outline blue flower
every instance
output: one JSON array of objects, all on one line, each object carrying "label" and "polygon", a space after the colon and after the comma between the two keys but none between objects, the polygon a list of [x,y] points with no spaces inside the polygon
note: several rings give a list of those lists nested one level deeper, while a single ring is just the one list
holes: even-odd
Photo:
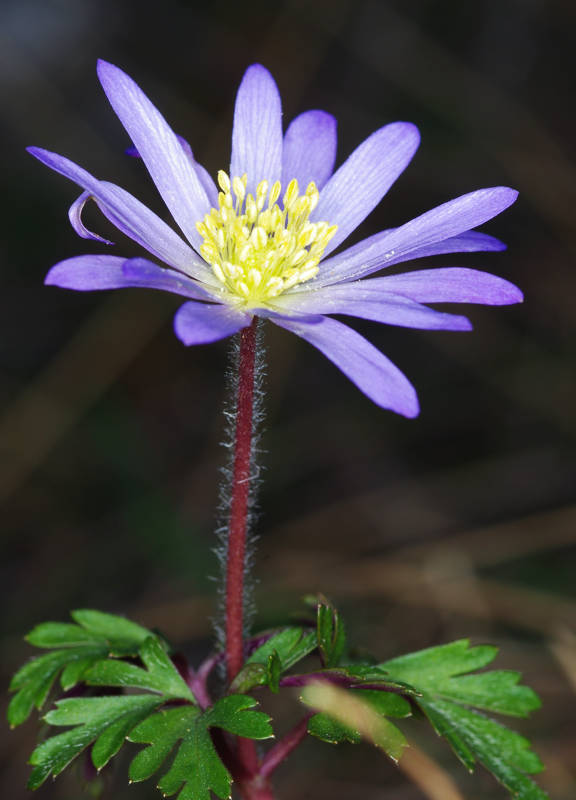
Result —
[{"label": "blue flower", "polygon": [[185,345],[209,343],[229,336],[250,325],[254,316],[261,316],[305,339],[323,353],[376,404],[411,418],[418,414],[418,400],[412,384],[392,362],[357,332],[329,315],[345,315],[412,328],[460,331],[472,329],[468,318],[431,309],[424,303],[459,302],[499,305],[521,302],[523,294],[511,283],[493,275],[468,268],[439,268],[370,277],[388,267],[428,255],[505,249],[499,240],[474,230],[512,204],[518,193],[507,187],[481,189],[445,203],[395,229],[385,230],[333,255],[335,251],[377,205],[414,156],[420,137],[414,124],[399,122],[387,125],[370,135],[335,172],[336,120],[328,113],[316,110],[303,113],[282,134],[280,94],[270,73],[260,65],[249,66],[240,85],[235,106],[230,170],[218,172],[218,186],[195,159],[188,143],[174,133],[160,113],[129,76],[109,63],[99,62],[98,71],[102,86],[184,238],[120,186],[96,178],[65,157],[32,146],[29,153],[76,183],[84,190],[70,208],[69,219],[79,236],[112,244],[83,226],[82,210],[86,202],[93,199],[107,219],[165,266],[146,259],[104,255],[83,255],[60,262],[49,271],[45,283],[82,291],[135,287],[167,290],[188,298],[175,315],[175,333]]}]

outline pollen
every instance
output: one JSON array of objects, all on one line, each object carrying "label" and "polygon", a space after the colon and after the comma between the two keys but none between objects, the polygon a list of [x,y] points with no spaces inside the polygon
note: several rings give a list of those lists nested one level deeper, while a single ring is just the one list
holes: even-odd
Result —
[{"label": "pollen", "polygon": [[204,241],[200,251],[227,293],[242,307],[252,307],[264,304],[291,288],[311,280],[318,272],[318,266],[327,245],[337,230],[337,226],[322,222],[310,222],[309,217],[318,204],[319,192],[314,182],[309,183],[304,193],[300,194],[297,179],[290,180],[282,196],[282,186],[278,180],[270,186],[265,179],[257,185],[255,194],[247,193],[247,175],[231,178],[223,170],[218,175],[219,192],[218,209],[214,208],[196,226]]}]

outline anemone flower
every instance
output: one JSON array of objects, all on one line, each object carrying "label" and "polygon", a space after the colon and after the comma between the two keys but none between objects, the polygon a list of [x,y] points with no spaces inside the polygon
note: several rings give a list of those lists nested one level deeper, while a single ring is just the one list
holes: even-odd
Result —
[{"label": "anemone flower", "polygon": [[219,171],[216,183],[195,159],[188,143],[174,133],[158,110],[129,76],[109,63],[99,61],[98,74],[106,94],[184,238],[128,192],[113,183],[100,180],[65,157],[32,146],[28,152],[84,190],[68,211],[72,226],[81,237],[112,244],[84,226],[81,211],[88,200],[94,200],[105,217],[164,266],[147,259],[98,254],[72,257],[55,265],[46,276],[46,284],[82,291],[135,287],[162,289],[188,298],[175,314],[174,332],[185,345],[204,344],[225,338],[250,325],[254,316],[263,317],[305,339],[330,359],[359,389],[378,405],[412,418],[418,414],[418,400],[413,386],[397,367],[361,335],[330,315],[343,315],[417,329],[463,331],[472,328],[468,318],[429,308],[424,303],[457,302],[503,305],[522,301],[521,291],[510,282],[470,268],[436,268],[369,277],[393,265],[423,257],[449,253],[503,250],[503,243],[474,229],[513,204],[518,193],[506,186],[478,190],[445,203],[396,228],[383,231],[336,253],[337,249],[376,206],[410,162],[419,144],[419,134],[413,123],[390,123],[370,135],[335,172],[336,120],[321,110],[308,111],[295,118],[282,135],[280,95],[271,74],[259,64],[248,67],[236,97],[229,173]]}]

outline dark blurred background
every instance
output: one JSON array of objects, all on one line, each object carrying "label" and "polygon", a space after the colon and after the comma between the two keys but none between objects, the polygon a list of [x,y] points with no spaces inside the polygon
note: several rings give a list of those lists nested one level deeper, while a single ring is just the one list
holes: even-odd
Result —
[{"label": "dark blurred background", "polygon": [[[403,369],[418,388],[423,414],[411,422],[376,408],[312,347],[271,325],[266,330],[269,372],[258,574],[259,626],[284,622],[306,592],[323,589],[342,608],[356,639],[382,658],[464,636],[502,646],[498,666],[519,669],[543,697],[544,710],[517,727],[533,739],[548,768],[540,780],[554,800],[575,798],[576,568],[574,306],[576,292],[574,216],[576,193],[574,77],[576,5],[566,0],[510,0],[463,3],[456,0],[301,0],[205,3],[86,0],[0,0],[0,85],[2,116],[2,191],[0,386],[0,496],[3,525],[2,682],[32,652],[21,637],[38,620],[66,618],[69,608],[92,607],[127,615],[162,630],[195,662],[208,650],[215,604],[213,540],[227,343],[186,350],[171,332],[177,297],[139,290],[83,295],[42,286],[44,274],[55,261],[106,248],[76,238],[65,214],[79,190],[24,154],[31,143],[68,155],[101,177],[121,183],[162,214],[164,209],[140,163],[123,155],[129,143],[96,80],[95,59],[104,57],[130,72],[213,173],[228,164],[233,96],[246,65],[259,60],[271,69],[281,88],[286,119],[307,108],[322,107],[339,118],[339,161],[375,128],[399,118],[415,122],[422,130],[423,144],[411,166],[361,229],[363,235],[396,225],[454,196],[485,186],[507,184],[520,189],[519,203],[484,229],[508,242],[508,253],[436,258],[435,264],[485,268],[518,283],[527,294],[524,307],[469,309],[476,329],[472,334],[410,331],[352,322]],[[417,749],[399,771],[370,746],[333,748],[310,741],[278,773],[278,798],[413,800],[449,796],[417,788],[409,774],[420,767],[430,788],[443,778],[454,780],[464,800],[495,800],[507,794],[483,771],[469,777],[444,745],[419,723],[404,726],[413,741],[434,759],[425,762]],[[2,797],[25,798],[26,759],[36,739],[36,721],[2,737]],[[104,798],[157,797],[153,784],[126,788],[123,768],[106,777]],[[74,773],[40,789],[38,798],[79,800],[82,780]],[[274,711],[281,730],[299,713],[295,697],[287,714]],[[119,254],[137,254],[136,246],[117,237]],[[110,228],[91,210],[91,225],[104,234]]]}]

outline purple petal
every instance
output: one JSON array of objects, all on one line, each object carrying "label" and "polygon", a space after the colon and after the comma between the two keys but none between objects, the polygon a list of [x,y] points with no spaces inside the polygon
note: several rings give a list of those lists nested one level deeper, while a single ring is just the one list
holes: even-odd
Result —
[{"label": "purple petal", "polygon": [[[214,207],[218,207],[218,190],[213,180],[208,172],[200,163],[195,160],[191,146],[181,135],[176,135],[186,155],[191,162],[206,193],[210,204]],[[140,154],[136,147],[132,146],[125,151],[127,155],[137,158],[141,158]]]},{"label": "purple petal", "polygon": [[209,209],[210,205],[204,189],[178,138],[160,113],[131,78],[118,68],[104,61],[98,61],[98,74],[105,92],[113,108],[133,142],[173,217],[189,241],[198,249],[202,243],[202,239],[195,227]]},{"label": "purple petal", "polygon": [[478,231],[470,231],[451,237],[442,241],[416,248],[408,253],[392,258],[391,262],[395,264],[410,260],[451,253],[464,252],[500,252],[507,249],[506,244],[497,238]]},{"label": "purple petal", "polygon": [[78,184],[94,198],[103,214],[120,230],[164,262],[198,279],[213,284],[217,283],[209,267],[171,228],[149,209],[134,197],[120,187],[110,183],[98,180],[81,167],[64,157],[39,148],[32,147],[27,150],[47,166]]},{"label": "purple petal", "polygon": [[214,300],[215,298],[203,289],[198,283],[183,275],[172,270],[164,269],[151,262],[141,258],[129,259],[107,255],[83,255],[64,260],[51,268],[45,279],[45,284],[80,291],[89,291],[136,287],[158,289],[199,300]]},{"label": "purple petal", "polygon": [[372,286],[378,290],[394,292],[418,302],[432,303],[441,302],[474,303],[488,305],[506,305],[522,302],[523,295],[520,289],[509,281],[485,272],[466,268],[439,268],[369,279],[361,282],[365,287]]},{"label": "purple petal", "polygon": [[412,158],[418,146],[420,137],[417,128],[410,123],[397,122],[386,126],[375,132],[356,149],[330,179],[322,190],[318,205],[311,216],[312,221],[325,221],[332,225],[337,224],[338,230],[326,249],[326,255],[336,248],[364,219],[372,211],[406,167]]},{"label": "purple petal", "polygon": [[113,245],[114,243],[91,231],[83,224],[82,217],[82,213],[85,205],[92,197],[89,192],[85,191],[72,203],[69,209],[68,215],[71,224],[76,233],[81,237],[86,239],[98,241],[105,244]]},{"label": "purple petal", "polygon": [[247,191],[254,193],[258,183],[265,179],[271,183],[282,178],[282,138],[281,101],[277,87],[270,73],[262,65],[254,64],[247,69],[239,88],[235,105],[230,173],[232,177],[247,174],[248,178]]},{"label": "purple petal", "polygon": [[199,179],[206,193],[211,207],[218,208],[218,190],[213,179],[205,167],[198,162],[195,162],[195,168]]},{"label": "purple petal", "polygon": [[336,157],[337,137],[337,121],[332,115],[320,110],[312,110],[304,113],[295,118],[289,126],[284,137],[283,152],[282,185],[286,187],[292,179],[296,178],[303,192],[310,181],[314,181],[318,189],[322,188],[332,174]]},{"label": "purple petal", "polygon": [[[450,239],[454,239],[466,232],[467,240],[470,241],[471,230],[499,214],[514,202],[518,193],[514,190],[504,186],[475,191],[450,201],[429,211],[401,226],[372,236],[324,262],[314,285],[319,286],[363,277],[390,265],[425,255],[433,255],[443,252],[458,252],[460,248],[440,250],[435,247],[441,241],[448,249]],[[483,235],[474,231],[476,237]],[[493,246],[488,249],[499,249]]]},{"label": "purple petal", "polygon": [[327,317],[319,317],[316,323],[276,316],[271,318],[274,323],[305,339],[325,355],[366,395],[378,405],[396,412],[410,418],[417,416],[419,412],[418,400],[413,386],[394,364],[358,333],[342,323]]},{"label": "purple petal", "polygon": [[467,331],[473,328],[467,317],[437,311],[429,308],[399,293],[394,294],[392,289],[386,291],[378,286],[373,285],[378,279],[373,281],[364,281],[328,287],[308,294],[301,293],[297,295],[286,294],[276,299],[275,304],[283,313],[290,314],[290,310],[302,314],[337,314],[348,315],[382,323],[419,329],[438,330]]},{"label": "purple petal", "polygon": [[207,344],[225,338],[250,325],[253,316],[249,314],[224,305],[208,305],[191,301],[184,304],[177,312],[174,319],[174,330],[179,339],[186,345]]}]

